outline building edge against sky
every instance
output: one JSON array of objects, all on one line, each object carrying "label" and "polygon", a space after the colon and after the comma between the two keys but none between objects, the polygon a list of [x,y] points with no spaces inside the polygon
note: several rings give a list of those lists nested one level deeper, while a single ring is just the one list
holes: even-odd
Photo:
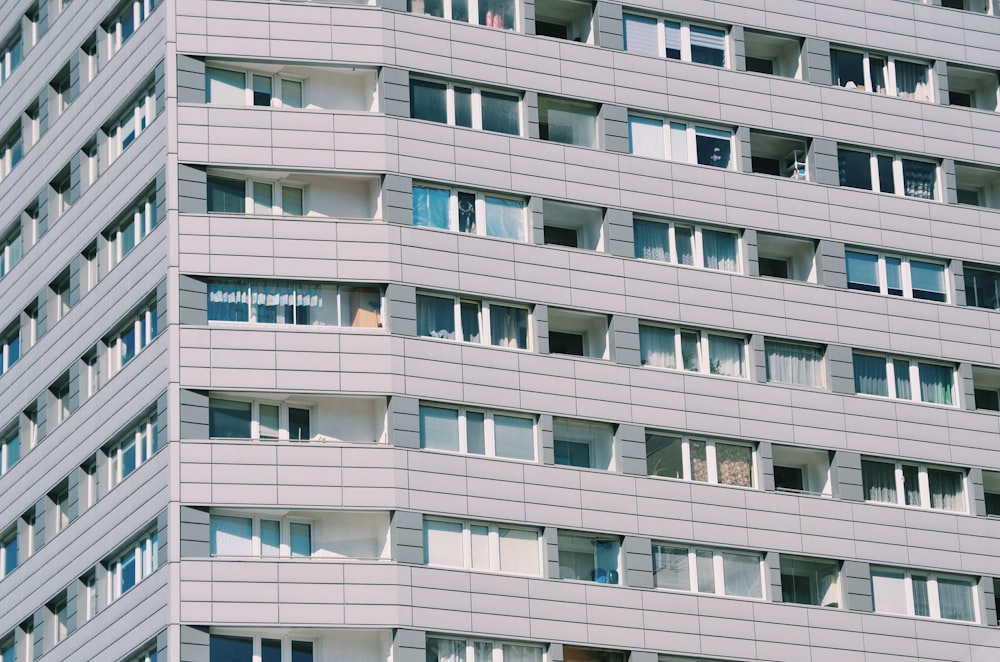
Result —
[{"label": "building edge against sky", "polygon": [[380,4],[215,0],[0,0],[0,653],[0,661],[208,662],[661,662],[991,660],[1000,657],[996,591],[1000,570],[1000,356],[994,350],[1000,304],[1000,19],[995,0],[812,2],[583,3],[566,0],[386,0]]}]

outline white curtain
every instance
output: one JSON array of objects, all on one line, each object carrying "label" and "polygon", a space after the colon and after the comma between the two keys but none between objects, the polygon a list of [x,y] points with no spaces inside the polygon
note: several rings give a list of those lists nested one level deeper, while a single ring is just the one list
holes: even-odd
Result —
[{"label": "white curtain", "polygon": [[635,220],[633,225],[635,256],[636,258],[666,262],[670,262],[669,233],[669,226],[662,223],[640,220]]},{"label": "white curtain", "polygon": [[249,287],[247,281],[217,281],[208,284],[208,319],[220,321],[248,321]]},{"label": "white curtain", "polygon": [[497,346],[511,348],[527,349],[527,310],[498,305],[490,305],[490,323],[491,343]]},{"label": "white curtain", "polygon": [[654,578],[656,587],[681,590],[691,590],[688,549],[659,546],[653,546]]},{"label": "white curtain", "polygon": [[904,193],[907,196],[933,200],[936,187],[936,172],[937,166],[933,163],[902,159]]},{"label": "white curtain", "polygon": [[449,229],[449,206],[450,194],[448,190],[431,188],[419,186],[414,186],[412,190],[413,204],[413,225],[417,226],[430,227],[445,229]]},{"label": "white curtain", "polygon": [[886,359],[882,357],[870,356],[859,354],[853,354],[853,364],[856,393],[873,395],[888,396],[888,387],[886,365]]},{"label": "white curtain", "polygon": [[766,368],[768,381],[811,386],[823,386],[823,372],[822,367],[823,353],[819,348],[794,344],[768,341],[766,345]]},{"label": "white curtain", "polygon": [[729,232],[723,232],[712,230],[702,230],[702,241],[705,267],[728,272],[739,272],[737,261],[738,249],[738,236]]},{"label": "white curtain", "polygon": [[938,578],[937,581],[941,618],[969,621],[975,621],[975,613],[972,592],[972,585],[965,580]]},{"label": "white curtain", "polygon": [[665,368],[676,368],[675,351],[675,330],[664,328],[639,325],[641,364]]},{"label": "white curtain", "polygon": [[522,201],[486,196],[486,233],[490,236],[522,241],[524,240],[524,205]]},{"label": "white curtain", "polygon": [[425,560],[426,564],[454,567],[461,567],[465,566],[462,536],[463,527],[461,523],[424,520],[424,529]]},{"label": "white curtain", "polygon": [[919,363],[919,372],[921,401],[949,405],[953,404],[952,395],[953,369],[949,367],[931,364]]},{"label": "white curtain", "polygon": [[438,662],[465,662],[466,658],[466,649],[467,643],[463,640],[441,639],[427,637],[426,645],[427,660]]},{"label": "white curtain", "polygon": [[919,616],[930,616],[930,607],[928,591],[928,578],[925,576],[912,575],[911,578],[911,583],[913,599],[913,614]]},{"label": "white curtain", "polygon": [[540,647],[532,646],[509,644],[502,644],[503,662],[543,662],[543,651]]},{"label": "white curtain", "polygon": [[632,53],[651,56],[659,56],[658,35],[658,21],[654,18],[627,14],[623,14],[625,50]]},{"label": "white curtain", "polygon": [[455,336],[454,301],[450,299],[422,295],[418,295],[416,299],[417,309],[417,333],[421,336],[454,340]]},{"label": "white curtain", "polygon": [[862,471],[864,499],[868,501],[896,504],[898,500],[895,471],[895,464],[862,460]]},{"label": "white curtain", "polygon": [[941,509],[960,512],[965,510],[963,486],[963,477],[960,472],[928,469],[927,473],[929,486],[931,508]]},{"label": "white curtain", "polygon": [[693,233],[692,228],[675,226],[674,231],[677,259],[678,264],[693,266],[694,264]]},{"label": "white curtain", "polygon": [[762,594],[760,562],[760,556],[722,552],[722,557],[725,591],[725,595],[760,598]]},{"label": "white curtain", "polygon": [[252,521],[248,518],[214,515],[210,517],[211,555],[230,556],[250,556],[252,552]]},{"label": "white curtain", "polygon": [[724,375],[736,377],[744,377],[744,340],[737,338],[709,335],[708,339],[709,349],[709,366],[711,374]]},{"label": "white curtain", "polygon": [[895,65],[897,95],[902,98],[928,102],[932,100],[927,65],[904,61],[896,60]]}]

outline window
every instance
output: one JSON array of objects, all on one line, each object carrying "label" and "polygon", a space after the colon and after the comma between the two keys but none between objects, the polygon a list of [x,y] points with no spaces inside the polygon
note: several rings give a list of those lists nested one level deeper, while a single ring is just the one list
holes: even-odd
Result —
[{"label": "window", "polygon": [[608,334],[608,319],[606,314],[587,313],[549,307],[548,332],[549,354],[562,354],[600,359],[609,359]]},{"label": "window", "polygon": [[954,395],[954,367],[932,363],[928,363],[911,358],[878,356],[854,352],[853,357],[856,393],[915,401],[948,405],[957,405]]},{"label": "window", "polygon": [[474,522],[464,522],[430,519],[424,519],[424,561],[426,565],[466,568],[495,572],[541,576],[540,536],[538,529]]},{"label": "window", "polygon": [[126,662],[157,662],[157,647],[155,642],[148,645],[141,651],[129,657]]},{"label": "window", "polygon": [[415,79],[410,79],[410,109],[412,118],[432,121],[458,126],[502,133],[516,136],[521,134],[520,107],[520,95],[512,93],[483,89],[477,86]]},{"label": "window", "polygon": [[17,532],[16,526],[12,526],[11,528],[0,535],[0,578],[5,577],[11,573],[18,565],[19,561]]},{"label": "window", "polygon": [[311,640],[281,636],[277,634],[271,635],[244,636],[227,635],[212,633],[210,637],[210,662],[314,662],[317,643]]},{"label": "window", "polygon": [[19,461],[21,454],[21,449],[19,431],[16,423],[0,433],[0,476],[6,473]]},{"label": "window", "polygon": [[154,85],[150,85],[146,90],[130,103],[110,128],[108,134],[111,141],[111,153],[113,158],[119,155],[132,144],[154,119],[156,115],[156,102]]},{"label": "window", "polygon": [[840,148],[838,152],[838,161],[840,186],[870,190],[925,199],[938,199],[937,184],[937,163],[894,155]]},{"label": "window", "polygon": [[50,116],[53,118],[57,117],[64,113],[73,100],[72,94],[73,90],[71,83],[70,68],[69,62],[60,71],[50,82],[51,91],[50,108]]},{"label": "window", "polygon": [[947,76],[948,98],[941,101],[951,105],[993,111],[997,111],[998,76],[996,71],[984,70],[955,66],[947,62],[946,67]]},{"label": "window", "polygon": [[142,309],[124,325],[111,339],[108,344],[110,349],[110,370],[112,374],[123,367],[152,342],[158,333],[157,324],[157,310],[155,301]]},{"label": "window", "polygon": [[481,25],[488,27],[510,30],[516,30],[519,24],[517,12],[517,2],[513,0],[407,0],[407,11],[414,13]]},{"label": "window", "polygon": [[312,526],[310,522],[286,518],[270,518],[259,516],[237,516],[212,513],[210,517],[210,552],[212,556],[308,557],[312,556]]},{"label": "window", "polygon": [[49,284],[49,290],[48,294],[49,304],[48,316],[50,325],[62,319],[69,312],[72,304],[70,294],[70,275],[69,268],[67,268]]},{"label": "window", "polygon": [[155,571],[159,565],[158,535],[155,530],[144,535],[128,546],[122,554],[111,561],[108,565],[109,594],[112,600],[116,600]]},{"label": "window", "polygon": [[48,418],[54,426],[61,424],[71,414],[70,389],[69,374],[65,374],[49,386],[47,397],[48,403]]},{"label": "window", "polygon": [[594,104],[539,96],[538,103],[540,139],[570,145],[594,148],[598,147],[597,136],[597,123],[598,107]]},{"label": "window", "polygon": [[49,492],[48,497],[47,511],[51,510],[51,515],[49,519],[49,524],[53,525],[54,532],[58,532],[64,529],[70,522],[72,518],[70,508],[70,492],[68,479],[64,479],[55,489]]},{"label": "window", "polygon": [[740,249],[740,236],[734,232],[699,226],[692,226],[676,223],[635,219],[633,225],[635,258],[692,266],[698,266],[715,270],[737,273],[742,272],[742,259]]},{"label": "window", "polygon": [[967,305],[994,310],[1000,309],[1000,272],[967,266],[964,266],[964,280]]},{"label": "window", "polygon": [[937,576],[933,574],[912,570],[881,568],[872,568],[871,577],[875,612],[974,622],[977,621],[977,603],[974,579],[965,577],[953,576]]},{"label": "window", "polygon": [[746,338],[716,334],[705,331],[640,324],[639,331],[641,364],[654,367],[675,369],[741,378],[746,378]]},{"label": "window", "polygon": [[820,388],[825,387],[824,348],[808,345],[765,339],[766,378],[768,382],[791,384]]},{"label": "window", "polygon": [[426,640],[426,662],[544,662],[544,647],[538,645],[498,641],[456,639],[428,636]]},{"label": "window", "polygon": [[247,181],[210,175],[207,178],[207,210],[211,213],[232,213],[243,214],[247,213]]},{"label": "window", "polygon": [[725,29],[692,24],[686,21],[656,18],[626,13],[624,17],[624,28],[625,50],[630,52],[722,67],[727,66],[727,33]]},{"label": "window", "polygon": [[413,197],[413,225],[523,241],[525,240],[525,201],[517,199],[464,190],[440,188],[414,184],[412,191]]},{"label": "window", "polygon": [[80,57],[80,83],[81,87],[86,86],[94,80],[97,74],[99,65],[98,56],[98,50],[96,34],[91,34],[87,41],[82,44],[79,51]]},{"label": "window", "polygon": [[19,224],[0,238],[0,278],[6,276],[10,271],[21,259],[23,250],[22,243],[22,237]]},{"label": "window", "polygon": [[155,414],[151,414],[141,421],[106,450],[109,470],[109,485],[114,486],[118,484],[151,458],[159,449],[157,419]]},{"label": "window", "polygon": [[48,625],[47,642],[48,646],[53,646],[65,639],[69,632],[69,603],[65,589],[59,596],[52,600],[46,605]]},{"label": "window", "polygon": [[801,52],[802,48],[801,39],[747,29],[744,33],[746,71],[751,72],[801,79],[802,75]]},{"label": "window", "polygon": [[609,424],[589,422],[562,418],[553,418],[554,464],[559,465],[610,471],[614,469],[613,448],[614,427]]},{"label": "window", "polygon": [[646,433],[647,475],[750,488],[756,487],[755,454],[752,444],[675,436],[657,433]]},{"label": "window", "polygon": [[254,72],[235,71],[207,65],[205,74],[206,102],[210,104],[245,106],[255,106],[289,108],[304,108],[304,81],[281,76]]},{"label": "window", "polygon": [[944,510],[956,512],[968,512],[965,487],[965,471],[957,470],[912,463],[885,461],[863,458],[862,463],[863,490],[866,501]]},{"label": "window", "polygon": [[546,245],[556,245],[595,251],[604,251],[604,210],[598,207],[586,206],[546,199],[542,203],[543,231],[543,240]]},{"label": "window", "polygon": [[1000,472],[990,471],[983,471],[983,483],[986,515],[989,517],[1000,517]]},{"label": "window", "polygon": [[421,404],[419,410],[421,448],[533,461],[536,459],[535,418],[528,416]]},{"label": "window", "polygon": [[832,487],[830,477],[830,455],[829,451],[777,445],[772,446],[774,484],[777,491],[792,492],[828,496],[832,496]]},{"label": "window", "polygon": [[930,69],[927,64],[909,61],[889,56],[831,48],[830,52],[833,82],[838,86],[919,101],[930,102],[934,100],[930,77]]},{"label": "window", "polygon": [[209,437],[214,438],[234,438],[238,439],[306,441],[312,438],[311,428],[312,412],[308,406],[274,402],[233,400],[211,397],[209,401]]},{"label": "window", "polygon": [[72,186],[71,173],[71,168],[68,163],[53,180],[49,183],[50,193],[49,191],[50,208],[55,218],[57,218],[66,213],[74,203],[76,198],[76,192]]},{"label": "window", "polygon": [[23,59],[24,53],[24,43],[22,39],[20,25],[21,21],[18,21],[18,26],[14,30],[0,46],[0,84],[3,84],[11,76],[13,72],[19,65]]},{"label": "window", "polygon": [[110,267],[117,265],[139,243],[149,234],[157,222],[157,213],[156,192],[152,191],[146,195],[113,226],[104,233],[108,243],[108,254]]},{"label": "window", "polygon": [[620,584],[620,539],[616,537],[558,530],[558,557],[561,579],[573,579],[608,584]]},{"label": "window", "polygon": [[763,599],[763,565],[761,555],[757,553],[689,547],[670,543],[653,543],[654,587],[659,588],[749,598]]},{"label": "window", "polygon": [[416,301],[417,332],[418,336],[493,345],[498,347],[527,350],[529,346],[528,335],[528,311],[525,307],[505,305],[456,297],[421,294],[417,294]]},{"label": "window", "polygon": [[948,301],[947,288],[947,271],[944,264],[937,263],[896,255],[858,251],[849,249],[845,252],[846,261],[848,288],[910,298],[944,302]]},{"label": "window", "polygon": [[342,286],[330,284],[306,282],[233,280],[210,282],[208,286],[208,321],[321,326],[340,326],[358,328],[381,328],[382,288],[376,285]]},{"label": "window", "polygon": [[99,610],[98,599],[98,584],[96,570],[90,570],[87,574],[80,578],[80,591],[78,594],[78,615],[81,616],[84,622],[91,620],[96,616]]},{"label": "window", "polygon": [[157,6],[157,0],[128,0],[121,10],[108,26],[107,31],[110,38],[110,55],[116,53],[122,46],[135,32]]},{"label": "window", "polygon": [[758,271],[760,276],[793,280],[803,282],[816,282],[815,241],[807,239],[801,239],[765,233],[758,233]]},{"label": "window", "polygon": [[824,560],[790,557],[783,554],[780,557],[780,567],[782,602],[817,606],[840,607],[839,582],[840,562]]},{"label": "window", "polygon": [[750,140],[751,169],[753,173],[764,174],[796,180],[809,181],[809,140],[804,137],[777,134],[750,129]]},{"label": "window", "polygon": [[12,170],[22,159],[25,151],[25,147],[22,134],[21,123],[17,122],[0,141],[0,180],[9,175]]},{"label": "window", "polygon": [[624,652],[565,645],[563,648],[563,662],[625,662],[628,656]]},{"label": "window", "polygon": [[992,0],[942,0],[941,6],[952,9],[956,9],[990,15],[995,14]]},{"label": "window", "polygon": [[629,114],[629,145],[630,153],[640,156],[686,163],[693,163],[726,169],[734,167],[736,161],[732,158],[733,144],[732,130],[715,128],[692,124],[682,121],[669,120]]},{"label": "window", "polygon": [[0,336],[0,375],[6,373],[19,359],[21,355],[21,331],[19,321],[14,321]]}]

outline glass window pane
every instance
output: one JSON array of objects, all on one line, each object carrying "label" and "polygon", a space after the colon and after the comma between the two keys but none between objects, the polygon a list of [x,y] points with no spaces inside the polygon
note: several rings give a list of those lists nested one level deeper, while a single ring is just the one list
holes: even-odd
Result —
[{"label": "glass window pane", "polygon": [[894,383],[896,391],[896,398],[909,400],[913,398],[909,373],[910,365],[910,361],[903,359],[893,359]]},{"label": "glass window pane", "polygon": [[700,371],[700,341],[698,332],[690,331],[681,331],[681,345],[683,369],[689,371]]},{"label": "glass window pane", "polygon": [[864,62],[864,56],[860,53],[830,49],[833,80],[836,86],[865,90]]},{"label": "glass window pane", "polygon": [[486,196],[486,235],[496,237],[524,241],[524,201]]},{"label": "glass window pane", "polygon": [[843,149],[838,149],[838,159],[839,181],[841,186],[870,190],[872,189],[871,159],[870,153]]},{"label": "glass window pane", "polygon": [[902,296],[904,292],[902,286],[902,262],[901,258],[888,256],[884,258],[886,273],[886,282],[887,294],[895,296]]},{"label": "glass window pane", "polygon": [[276,520],[260,519],[260,528],[261,555],[267,557],[277,557],[280,553],[281,531],[281,522]]},{"label": "glass window pane", "polygon": [[652,434],[646,434],[647,475],[683,479],[683,444],[681,439]]},{"label": "glass window pane", "polygon": [[214,176],[207,176],[207,206],[208,212],[229,213],[246,213],[246,194],[244,181]]},{"label": "glass window pane", "polygon": [[454,310],[455,304],[452,299],[422,295],[417,295],[417,332],[420,336],[455,340],[455,314]]},{"label": "glass window pane", "polygon": [[470,411],[466,413],[466,438],[467,452],[474,454],[484,455],[486,453],[485,438],[485,415],[481,412]]},{"label": "glass window pane", "polygon": [[495,346],[522,349],[528,349],[528,320],[527,309],[496,305],[490,305],[490,323],[491,343]]},{"label": "glass window pane", "polygon": [[210,518],[210,555],[235,556],[252,556],[252,520],[247,518],[217,515],[212,514]]},{"label": "glass window pane", "polygon": [[413,226],[430,227],[445,229],[449,229],[449,211],[450,191],[443,189],[438,189],[419,186],[413,186]]},{"label": "glass window pane", "polygon": [[458,420],[458,411],[456,410],[421,405],[419,410],[420,424],[420,434],[421,448],[455,451],[459,451]]},{"label": "glass window pane", "polygon": [[410,106],[412,118],[426,120],[443,123],[447,123],[447,84],[413,79],[410,82]]},{"label": "glass window pane", "polygon": [[932,101],[932,94],[929,83],[929,69],[927,65],[912,62],[902,61],[897,59],[895,63],[896,85],[897,95],[902,98],[928,102]]},{"label": "glass window pane", "polygon": [[679,264],[693,266],[694,262],[693,232],[692,228],[680,226],[674,228],[674,233],[676,246],[677,260]]},{"label": "glass window pane", "polygon": [[499,415],[494,415],[495,454],[499,457],[505,457],[518,459],[531,460],[535,459],[534,424],[532,419]]},{"label": "glass window pane", "polygon": [[760,558],[755,555],[751,555],[726,552],[721,553],[723,565],[725,595],[758,598],[762,597]]},{"label": "glass window pane", "polygon": [[473,126],[472,117],[472,88],[456,86],[453,89],[454,101],[455,125],[470,128]]},{"label": "glass window pane", "polygon": [[839,606],[839,598],[837,586],[838,563],[789,558],[782,555],[780,559],[780,567],[782,602],[800,604],[835,607]]},{"label": "glass window pane", "polygon": [[903,464],[902,468],[904,499],[906,505],[919,506],[921,505],[919,482],[919,469],[914,465]]},{"label": "glass window pane", "polygon": [[911,580],[913,599],[913,614],[917,616],[930,616],[930,608],[928,590],[928,582],[927,577],[923,576],[913,575]]},{"label": "glass window pane", "polygon": [[623,15],[624,29],[624,47],[626,51],[642,55],[659,56],[658,33],[658,22],[656,18],[627,14]]},{"label": "glass window pane", "polygon": [[910,270],[913,298],[943,302],[947,301],[944,265],[924,262],[916,260],[910,260]]},{"label": "glass window pane", "polygon": [[708,482],[707,443],[704,441],[690,441],[689,444],[691,466],[690,471],[692,480],[700,482]]},{"label": "glass window pane", "polygon": [[306,641],[293,641],[291,643],[291,651],[292,653],[291,662],[314,662],[314,658],[313,643]]},{"label": "glass window pane", "polygon": [[654,584],[657,588],[661,588],[690,591],[691,589],[688,549],[653,545]]},{"label": "glass window pane", "polygon": [[289,425],[289,438],[294,441],[300,441],[311,439],[310,420],[310,410],[293,407],[289,407],[288,411]]},{"label": "glass window pane", "polygon": [[268,215],[272,214],[273,208],[273,187],[270,183],[260,182],[253,182],[252,187],[253,194],[254,214],[259,215]]},{"label": "glass window pane", "polygon": [[869,64],[871,84],[873,92],[879,94],[887,94],[886,80],[887,76],[887,64],[885,59],[880,57],[869,56]]},{"label": "glass window pane", "polygon": [[696,127],[696,136],[697,163],[722,168],[728,168],[730,164],[731,140],[731,134],[727,131],[716,130]]},{"label": "glass window pane", "polygon": [[544,655],[543,649],[537,646],[517,645],[504,643],[501,645],[504,662],[543,662]]},{"label": "glass window pane", "polygon": [[687,133],[687,127],[684,123],[670,122],[669,127],[670,159],[676,161],[684,163],[688,162]]},{"label": "glass window pane", "polygon": [[480,306],[479,302],[463,301],[460,304],[460,312],[463,340],[467,342],[477,343],[481,342],[480,327]]},{"label": "glass window pane", "polygon": [[1000,273],[966,267],[964,276],[967,305],[995,310],[1000,308]]},{"label": "glass window pane", "polygon": [[929,488],[930,504],[931,508],[961,512],[965,512],[966,508],[964,494],[964,476],[962,472],[928,468],[927,473]]},{"label": "glass window pane", "polygon": [[302,81],[282,80],[281,82],[282,106],[290,108],[302,108],[303,104]]},{"label": "glass window pane", "polygon": [[879,184],[879,191],[885,193],[895,193],[895,180],[893,166],[893,157],[885,155],[877,155],[877,164]]},{"label": "glass window pane", "polygon": [[232,438],[249,439],[251,434],[251,403],[232,401],[214,398],[209,399],[209,436],[213,438]]},{"label": "glass window pane", "polygon": [[669,228],[667,224],[636,219],[633,223],[634,249],[636,258],[666,262],[670,262]]},{"label": "glass window pane", "polygon": [[664,21],[665,43],[665,57],[669,59],[681,59],[681,27],[680,23],[669,21]]},{"label": "glass window pane", "polygon": [[540,576],[539,543],[539,537],[537,532],[523,529],[511,529],[500,527],[498,531],[499,537],[500,571],[505,572]]},{"label": "glass window pane", "polygon": [[699,26],[690,26],[690,33],[692,62],[720,66],[725,66],[726,31]]},{"label": "glass window pane", "polygon": [[731,232],[724,232],[705,229],[702,233],[704,267],[723,271],[736,273],[740,271],[740,267],[738,263],[738,236]]},{"label": "glass window pane", "polygon": [[709,363],[710,373],[716,375],[723,375],[735,377],[741,377],[745,376],[744,363],[744,339],[710,335],[708,336],[709,352]]},{"label": "glass window pane", "polygon": [[466,662],[466,651],[467,645],[464,640],[441,639],[432,637],[427,637],[426,642],[426,658],[427,662]]},{"label": "glass window pane", "polygon": [[479,0],[478,4],[479,12],[479,24],[489,27],[512,30],[515,28],[516,12],[514,0]]},{"label": "glass window pane", "polygon": [[696,565],[697,587],[698,592],[709,593],[715,593],[716,589],[715,582],[714,555],[712,551],[708,550],[696,550]]},{"label": "glass window pane", "polygon": [[261,662],[281,662],[281,640],[277,639],[261,638]]},{"label": "glass window pane", "polygon": [[865,500],[882,503],[897,504],[898,500],[895,472],[895,465],[891,463],[862,460],[862,468],[863,490]]},{"label": "glass window pane", "polygon": [[721,443],[715,443],[716,452],[718,481],[720,484],[747,487],[753,487],[753,468],[752,449],[747,446]]},{"label": "glass window pane", "polygon": [[966,580],[943,578],[937,578],[937,584],[939,597],[941,618],[968,621],[976,621],[975,609],[972,592],[973,588],[972,584]]},{"label": "glass window pane", "polygon": [[629,116],[629,137],[630,153],[640,156],[654,158],[665,158],[663,122],[659,120],[643,117]]},{"label": "glass window pane", "polygon": [[641,364],[664,368],[676,368],[675,345],[675,330],[659,327],[640,325],[639,330]]},{"label": "glass window pane", "polygon": [[878,273],[878,256],[874,254],[845,251],[848,288],[873,292],[880,292]]},{"label": "glass window pane", "polygon": [[471,567],[477,569],[490,570],[489,534],[489,527],[480,525],[470,525],[471,549]]},{"label": "glass window pane", "polygon": [[207,66],[205,71],[206,93],[206,103],[214,104],[242,106],[246,105],[245,76],[244,72],[231,71]]},{"label": "glass window pane", "polygon": [[281,190],[282,194],[282,214],[289,216],[300,216],[304,215],[304,202],[303,189],[295,187],[283,186]]},{"label": "glass window pane", "polygon": [[935,199],[937,165],[933,163],[909,160],[904,158],[902,162],[904,194],[907,196],[925,199]]},{"label": "glass window pane", "polygon": [[279,438],[279,416],[280,408],[278,405],[260,404],[259,411],[260,439],[275,440]]},{"label": "glass window pane", "polygon": [[920,401],[949,405],[953,404],[952,392],[953,372],[952,368],[945,366],[923,363],[919,363],[920,393]]},{"label": "glass window pane", "polygon": [[[482,129],[489,131],[494,131],[511,135],[520,135],[520,102],[517,96],[495,92],[483,91],[481,95],[482,115]],[[488,3],[482,1],[481,7]],[[512,3],[514,0],[506,0]]]},{"label": "glass window pane", "polygon": [[768,381],[818,387],[824,385],[823,352],[820,348],[804,345],[765,340],[766,377]]},{"label": "glass window pane", "polygon": [[596,138],[596,110],[593,106],[568,103],[544,97],[539,100],[539,109],[540,135],[541,139],[556,142],[587,147],[594,147]]},{"label": "glass window pane", "polygon": [[880,357],[857,354],[853,354],[853,361],[855,387],[856,393],[883,396],[888,396],[888,387],[886,361],[885,357]]},{"label": "glass window pane", "polygon": [[255,74],[252,75],[253,92],[253,106],[270,106],[273,92],[271,77]]},{"label": "glass window pane", "polygon": [[253,660],[253,639],[249,637],[241,637],[214,634],[210,636],[210,662],[221,662],[248,661]]},{"label": "glass window pane", "polygon": [[429,565],[438,565],[456,567],[464,567],[462,532],[462,525],[458,523],[429,520],[424,522],[424,533],[425,563]]},{"label": "glass window pane", "polygon": [[289,524],[290,538],[290,550],[292,556],[305,557],[311,556],[312,547],[311,540],[311,525],[307,523],[293,522]]}]

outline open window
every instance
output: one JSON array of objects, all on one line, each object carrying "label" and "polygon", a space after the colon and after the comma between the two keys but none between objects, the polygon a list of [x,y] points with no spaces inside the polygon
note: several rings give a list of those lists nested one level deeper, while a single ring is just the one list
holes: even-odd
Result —
[{"label": "open window", "polygon": [[759,276],[815,283],[817,279],[815,252],[816,246],[814,240],[796,238],[766,233],[757,233]]},{"label": "open window", "polygon": [[977,410],[1000,412],[1000,370],[982,366],[973,366],[973,374],[975,405]]},{"label": "open window", "polygon": [[767,74],[790,78],[802,79],[801,52],[801,39],[770,33],[756,31],[747,29],[744,33],[746,61],[746,71]]},{"label": "open window", "polygon": [[829,451],[778,445],[774,445],[772,449],[774,482],[776,491],[832,496],[832,488],[830,476],[830,460]]},{"label": "open window", "polygon": [[209,437],[214,438],[228,438],[270,441],[331,441],[373,443],[384,441],[386,408],[386,398],[329,397],[274,393],[233,393],[213,392],[209,400]]},{"label": "open window", "polygon": [[535,3],[535,35],[544,36],[585,43],[593,43],[593,4],[587,1],[567,0],[541,0]]},{"label": "open window", "polygon": [[546,245],[556,245],[595,251],[602,251],[604,247],[603,209],[549,200],[543,200],[544,240]]},{"label": "open window", "polygon": [[625,652],[565,645],[563,648],[563,662],[626,662],[627,656]]},{"label": "open window", "polygon": [[949,105],[992,111],[996,111],[998,107],[998,76],[996,71],[985,70],[955,66],[950,63],[946,65],[948,81],[948,100]]},{"label": "open window", "polygon": [[601,359],[609,359],[608,336],[608,317],[603,314],[589,313],[553,308],[548,310],[549,342],[549,354],[564,354]]},{"label": "open window", "polygon": [[544,96],[538,96],[539,136],[541,140],[592,148],[598,147],[597,128],[598,107],[596,104]]},{"label": "open window", "polygon": [[754,173],[765,174],[799,180],[808,180],[807,155],[809,146],[807,138],[770,133],[751,129],[750,133],[752,170]]},{"label": "open window", "polygon": [[781,554],[780,559],[780,567],[782,602],[816,606],[839,607],[841,602],[839,587],[839,579],[840,565],[839,561],[796,557]]},{"label": "open window", "polygon": [[986,515],[989,517],[1000,517],[1000,472],[983,470],[983,487],[984,491]]},{"label": "open window", "polygon": [[553,425],[554,462],[557,465],[606,470],[614,470],[613,446],[614,428],[609,424],[583,421],[571,419],[554,418]]},{"label": "open window", "polygon": [[1000,209],[1000,169],[984,167],[960,162],[955,162],[955,169],[958,204],[969,205],[994,209]]},{"label": "open window", "polygon": [[621,539],[613,536],[559,530],[558,535],[558,556],[561,579],[572,579],[607,584],[620,584],[620,555]]},{"label": "open window", "polygon": [[946,8],[955,9],[990,15],[995,15],[996,9],[994,6],[994,0],[941,0],[941,6]]},{"label": "open window", "polygon": [[964,269],[964,280],[966,299],[966,305],[995,310],[1000,308],[1000,271],[966,265]]}]

